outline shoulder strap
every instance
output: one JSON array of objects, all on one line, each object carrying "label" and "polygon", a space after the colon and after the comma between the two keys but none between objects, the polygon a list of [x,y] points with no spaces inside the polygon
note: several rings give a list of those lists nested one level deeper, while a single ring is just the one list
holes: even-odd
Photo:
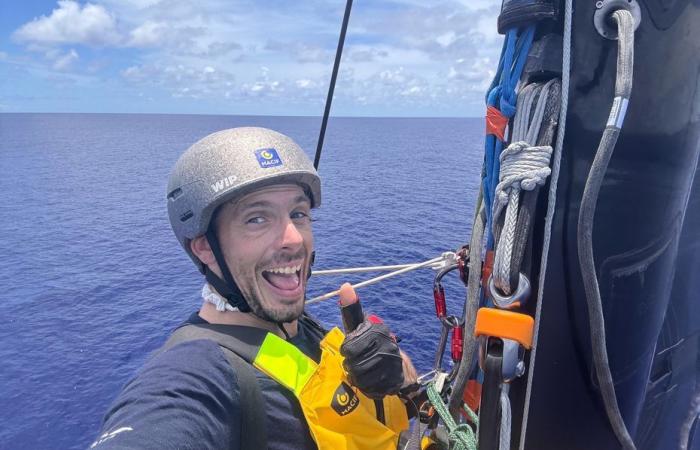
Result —
[{"label": "shoulder strap", "polygon": [[252,366],[226,347],[221,347],[228,360],[238,376],[239,391],[240,399],[241,421],[240,434],[241,438],[240,443],[241,450],[252,449],[267,449],[266,416],[264,412],[264,402],[258,382]]},{"label": "shoulder strap", "polygon": [[298,322],[301,324],[306,325],[306,329],[307,329],[313,333],[321,340],[327,334],[329,330],[325,329],[317,320],[313,318],[305,312],[299,317]]},{"label": "shoulder strap", "polygon": [[237,376],[239,389],[241,422],[240,427],[240,448],[244,450],[249,449],[267,449],[266,416],[264,409],[264,402],[254,370],[251,363],[255,356],[260,345],[266,333],[262,330],[249,327],[208,324],[191,324],[177,329],[171,336],[159,352],[164,351],[180,343],[200,339],[206,339],[214,341],[221,347],[224,354]]},{"label": "shoulder strap", "polygon": [[213,340],[222,347],[228,349],[250,364],[252,363],[267,334],[265,330],[253,327],[233,325],[213,324],[205,323],[203,324],[189,324],[176,329],[160,351],[164,351],[182,342],[203,339]]}]

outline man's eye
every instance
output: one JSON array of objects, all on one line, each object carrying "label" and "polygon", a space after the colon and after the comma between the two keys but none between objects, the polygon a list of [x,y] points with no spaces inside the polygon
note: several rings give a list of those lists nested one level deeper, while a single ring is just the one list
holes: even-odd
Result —
[{"label": "man's eye", "polygon": [[289,216],[293,219],[302,219],[309,218],[310,220],[310,216],[308,213],[300,211],[296,211],[298,212],[294,212]]},{"label": "man's eye", "polygon": [[248,224],[261,224],[265,222],[265,220],[264,218],[260,216],[256,216],[256,217],[249,218],[246,222]]}]

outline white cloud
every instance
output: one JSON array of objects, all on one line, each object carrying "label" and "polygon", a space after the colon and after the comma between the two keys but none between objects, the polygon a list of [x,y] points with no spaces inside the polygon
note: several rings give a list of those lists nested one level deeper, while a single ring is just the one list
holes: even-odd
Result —
[{"label": "white cloud", "polygon": [[155,46],[161,43],[164,37],[164,33],[167,27],[164,23],[148,20],[141,25],[130,32],[130,37],[128,45],[136,47],[146,47]]},{"label": "white cloud", "polygon": [[74,49],[70,49],[67,53],[61,55],[57,55],[54,61],[52,66],[54,70],[63,71],[69,69],[72,64],[79,59],[79,55]]},{"label": "white cloud", "polygon": [[257,80],[251,83],[242,83],[240,90],[242,97],[276,97],[287,90],[286,83],[281,82],[280,80],[270,79],[269,73],[270,69],[265,66],[260,67],[261,73]]},{"label": "white cloud", "polygon": [[162,64],[159,60],[154,63],[140,66],[131,66],[121,71],[122,77],[128,82],[135,85],[142,85],[152,88],[157,87],[165,90],[175,97],[212,98],[216,100],[234,87],[235,77],[232,73],[209,66],[201,67],[193,67],[181,63],[172,65]]},{"label": "white cloud", "polygon": [[[116,3],[123,5],[127,5],[139,10],[145,9],[156,5],[162,2],[164,0],[116,0]],[[109,1],[111,0],[106,0],[105,3],[111,3],[115,0]]]},{"label": "white cloud", "polygon": [[130,66],[121,72],[122,76],[127,79],[133,81],[138,81],[144,78],[143,70],[140,67],[136,66]]},{"label": "white cloud", "polygon": [[373,62],[378,61],[388,56],[388,50],[380,48],[376,46],[368,46],[352,45],[348,50],[348,60],[354,62]]},{"label": "white cloud", "polygon": [[82,44],[92,46],[102,46],[116,44],[122,39],[117,31],[115,18],[102,6],[88,3],[82,7],[76,2],[72,0],[59,0],[57,9],[53,10],[49,16],[42,16],[27,23],[14,32],[13,37],[20,42],[37,45]]},{"label": "white cloud", "polygon": [[442,35],[437,36],[435,40],[443,47],[447,47],[452,44],[457,40],[457,34],[453,31],[449,31],[449,32],[441,34]]},{"label": "white cloud", "polygon": [[298,88],[302,89],[306,89],[314,87],[314,83],[312,80],[308,79],[298,79],[300,80],[296,80],[295,84]]},{"label": "white cloud", "polygon": [[[60,0],[54,10],[25,24],[14,33],[14,40],[46,56],[45,68],[77,75],[80,71],[112,80],[115,70],[134,92],[152,90],[183,98],[248,100],[240,103],[271,109],[270,105],[280,105],[288,111],[300,106],[299,113],[309,113],[325,100],[344,5],[326,0],[310,0],[301,3],[277,2],[275,8],[265,7],[255,0],[209,0],[198,2],[185,0]],[[432,106],[474,104],[481,108],[483,92],[495,70],[502,39],[494,29],[499,7],[491,0],[378,0],[353,11],[337,88],[338,112],[359,110],[371,113],[388,105],[398,113],[410,113],[410,105],[419,105],[427,111]],[[80,45],[114,49],[107,52],[83,51]]]},{"label": "white cloud", "polygon": [[288,57],[294,58],[298,63],[322,63],[327,64],[332,63],[335,53],[332,51],[316,44],[312,44],[303,42],[269,40],[265,46],[265,50],[286,55]]},{"label": "white cloud", "polygon": [[411,86],[410,88],[403,90],[400,94],[400,95],[405,96],[413,96],[420,95],[422,91],[422,89],[418,86]]}]

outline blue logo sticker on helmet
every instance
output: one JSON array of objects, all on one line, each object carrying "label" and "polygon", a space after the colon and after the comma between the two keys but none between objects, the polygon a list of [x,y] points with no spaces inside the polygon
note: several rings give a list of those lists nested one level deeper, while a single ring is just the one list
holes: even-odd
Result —
[{"label": "blue logo sticker on helmet", "polygon": [[283,164],[277,152],[274,148],[266,148],[264,149],[259,149],[254,152],[256,156],[260,167],[265,168],[274,167],[279,166]]}]

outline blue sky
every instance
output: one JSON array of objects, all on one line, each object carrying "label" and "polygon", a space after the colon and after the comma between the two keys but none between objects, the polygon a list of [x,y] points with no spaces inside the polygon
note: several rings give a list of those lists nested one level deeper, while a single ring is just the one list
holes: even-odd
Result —
[{"label": "blue sky", "polygon": [[[95,0],[91,2],[67,0],[0,0],[0,112],[104,112],[292,115],[321,115],[329,81],[346,0],[261,1],[244,0]],[[495,31],[500,0],[355,0],[331,114],[341,116],[483,116],[483,96],[496,67],[502,39]]]}]

